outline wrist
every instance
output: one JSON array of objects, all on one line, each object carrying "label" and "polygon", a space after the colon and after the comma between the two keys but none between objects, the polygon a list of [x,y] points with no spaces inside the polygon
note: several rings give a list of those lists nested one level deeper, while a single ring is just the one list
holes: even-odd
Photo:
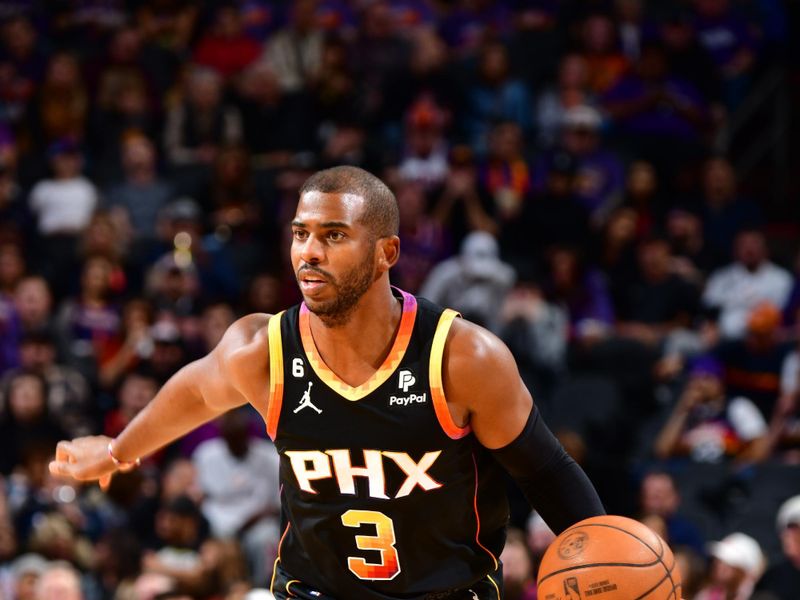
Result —
[{"label": "wrist", "polygon": [[124,472],[132,470],[141,466],[141,459],[138,457],[130,461],[119,458],[115,452],[113,445],[115,440],[112,440],[108,442],[107,451],[109,457],[119,471]]}]

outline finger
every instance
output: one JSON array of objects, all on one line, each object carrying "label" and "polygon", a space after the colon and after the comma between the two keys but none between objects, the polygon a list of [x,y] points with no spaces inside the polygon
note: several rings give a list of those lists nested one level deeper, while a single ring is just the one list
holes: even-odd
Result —
[{"label": "finger", "polygon": [[69,462],[60,460],[54,460],[49,463],[49,470],[51,474],[58,476],[63,476],[76,478],[73,464]]},{"label": "finger", "polygon": [[59,441],[56,448],[56,453],[55,460],[58,462],[70,462],[74,461],[74,448],[72,442],[68,441]]},{"label": "finger", "polygon": [[113,473],[111,473],[100,478],[99,480],[99,484],[102,491],[107,491],[110,485]]}]

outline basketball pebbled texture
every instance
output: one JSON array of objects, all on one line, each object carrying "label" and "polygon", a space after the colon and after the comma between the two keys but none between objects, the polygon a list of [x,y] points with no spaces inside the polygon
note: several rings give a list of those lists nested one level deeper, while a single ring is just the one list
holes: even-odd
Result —
[{"label": "basketball pebbled texture", "polygon": [[551,543],[542,560],[538,576],[538,600],[681,600],[681,585],[680,576],[675,567],[675,559],[667,544],[653,531],[638,521],[620,516],[607,515],[583,520],[563,532]]}]

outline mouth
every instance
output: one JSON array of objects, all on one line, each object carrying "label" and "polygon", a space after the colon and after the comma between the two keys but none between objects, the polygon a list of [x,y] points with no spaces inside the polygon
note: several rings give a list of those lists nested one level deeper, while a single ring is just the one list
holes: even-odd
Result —
[{"label": "mouth", "polygon": [[301,272],[297,279],[302,292],[306,293],[315,292],[327,285],[328,281],[322,276],[317,273],[311,271]]}]

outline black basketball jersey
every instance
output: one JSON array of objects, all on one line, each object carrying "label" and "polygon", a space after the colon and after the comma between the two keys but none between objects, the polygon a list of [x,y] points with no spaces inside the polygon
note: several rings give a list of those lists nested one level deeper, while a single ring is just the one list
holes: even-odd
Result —
[{"label": "black basketball jersey", "polygon": [[304,584],[338,600],[409,599],[466,587],[493,576],[505,541],[508,507],[502,475],[493,458],[476,440],[469,428],[459,428],[450,417],[442,385],[442,356],[449,328],[457,314],[394,288],[395,295],[403,301],[403,313],[394,344],[382,367],[365,383],[355,388],[340,380],[322,361],[311,335],[308,309],[302,304],[274,316],[269,323],[270,369],[270,402],[267,414],[267,430],[280,454],[283,530],[276,565]]}]

